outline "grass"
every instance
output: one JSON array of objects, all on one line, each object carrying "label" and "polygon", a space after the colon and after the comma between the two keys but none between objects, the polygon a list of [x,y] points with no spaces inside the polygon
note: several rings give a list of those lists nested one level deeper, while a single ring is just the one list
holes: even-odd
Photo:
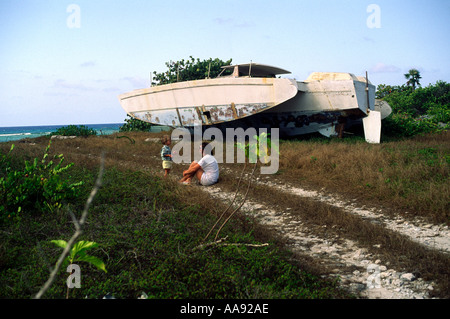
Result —
[{"label": "grass", "polygon": [[380,204],[395,209],[399,214],[408,211],[410,215],[421,217],[435,223],[444,223],[449,224],[450,212],[449,198],[450,192],[449,174],[450,160],[450,132],[446,131],[440,134],[434,134],[398,141],[393,141],[375,145],[369,144],[357,139],[344,142],[335,139],[327,140],[303,142],[295,141],[286,141],[280,145],[280,169],[282,173],[283,180],[299,182],[306,187],[318,188],[333,192],[337,192],[370,204]]},{"label": "grass", "polygon": [[[308,258],[300,259],[285,250],[277,236],[242,215],[236,215],[220,234],[231,243],[251,244],[270,243],[265,247],[231,246],[212,246],[202,250],[196,249],[225,206],[194,188],[181,187],[171,180],[163,180],[159,156],[161,144],[144,141],[149,137],[156,138],[165,133],[119,133],[114,135],[52,141],[51,153],[64,154],[67,163],[75,163],[65,177],[71,181],[84,180],[83,196],[77,201],[68,203],[55,213],[43,215],[25,214],[20,223],[0,228],[0,298],[30,298],[45,281],[60,251],[48,241],[55,239],[68,239],[74,230],[68,211],[80,212],[96,177],[101,151],[105,152],[105,174],[102,187],[94,201],[82,240],[97,241],[101,247],[89,253],[105,261],[108,274],[87,265],[82,266],[82,288],[71,291],[71,298],[99,298],[109,292],[120,298],[137,298],[143,291],[152,298],[352,298],[333,283],[320,278],[321,267]],[[450,132],[370,145],[358,138],[280,141],[280,168],[277,174],[269,176],[270,180],[286,182],[306,188],[319,189],[340,194],[364,204],[383,205],[385,214],[406,214],[422,218],[431,223],[449,224],[449,182]],[[281,193],[266,197],[264,189],[256,185],[252,194],[263,203],[298,207],[299,217],[313,229],[328,224],[327,231],[341,230],[340,235],[372,248],[374,240],[384,248],[376,252],[400,267],[413,268],[425,278],[439,278],[442,284],[437,296],[449,296],[448,258],[421,248],[416,244],[374,225],[370,225],[353,216]],[[48,138],[42,137],[15,144],[13,165],[18,165],[39,155],[48,143]],[[61,270],[58,280],[46,294],[46,298],[64,298],[68,273]],[[222,171],[220,183],[223,188],[234,192],[236,178]],[[185,166],[176,164],[170,175],[180,176]],[[3,143],[0,148],[5,154],[9,149],[10,143]],[[221,166],[240,170],[238,164],[222,164]]]},{"label": "grass", "polygon": [[[214,221],[214,215],[200,205],[187,205],[179,198],[187,195],[173,182],[164,180],[148,171],[121,169],[109,165],[106,171],[102,187],[94,200],[87,222],[87,226],[81,239],[98,242],[101,247],[89,253],[102,259],[106,263],[107,274],[88,264],[81,264],[82,278],[80,289],[72,289],[70,298],[101,298],[110,292],[117,298],[137,298],[143,291],[151,298],[339,298],[348,295],[336,288],[334,283],[325,281],[303,270],[301,266],[288,262],[289,254],[279,249],[273,242],[264,247],[246,247],[246,243],[260,243],[254,233],[257,226],[246,220],[235,220],[223,235],[229,237],[229,242],[244,244],[240,246],[213,246],[203,249],[195,249]],[[53,239],[68,239],[74,231],[68,211],[77,212],[82,211],[83,201],[79,200],[66,205],[54,214],[39,215],[33,214],[23,215],[20,223],[13,223],[0,229],[0,298],[29,298],[37,292],[48,276],[50,267],[56,262],[60,250],[49,242]],[[83,179],[86,185],[82,198],[86,198],[94,182],[96,169],[77,166],[66,178],[76,180]],[[68,274],[62,269],[56,281],[44,297],[49,298],[64,298]]]}]

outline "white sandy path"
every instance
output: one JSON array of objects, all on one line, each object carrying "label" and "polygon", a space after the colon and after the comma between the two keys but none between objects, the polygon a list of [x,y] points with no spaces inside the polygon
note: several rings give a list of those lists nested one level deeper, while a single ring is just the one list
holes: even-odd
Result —
[{"label": "white sandy path", "polygon": [[[244,213],[253,215],[260,223],[273,228],[289,242],[289,249],[310,255],[329,265],[337,265],[330,276],[339,276],[342,281],[342,285],[357,293],[362,297],[372,299],[378,298],[385,299],[416,299],[429,298],[429,292],[433,290],[434,283],[424,281],[420,278],[415,281],[406,279],[412,274],[404,273],[389,268],[380,260],[373,260],[372,256],[365,248],[359,247],[356,242],[349,240],[333,240],[321,238],[313,233],[299,221],[291,216],[290,211],[280,212],[247,199],[242,209]],[[349,207],[342,201],[323,196],[316,192],[285,185],[279,185],[263,182],[268,186],[283,190],[299,196],[311,198],[343,208],[351,213],[359,215],[369,219],[377,219],[384,218],[381,214],[365,209],[354,207]],[[221,199],[228,203],[235,194],[225,192],[217,186],[198,188],[207,192],[215,198]],[[427,245],[427,238],[442,238],[445,234],[440,231],[439,237],[427,232],[434,231],[432,227],[417,230],[424,236],[428,234],[421,242]],[[384,223],[394,230],[408,234],[412,230],[408,226],[399,227],[395,220]],[[375,285],[376,281],[369,281],[371,274],[368,269],[376,267],[379,285]],[[448,242],[444,239],[440,249],[448,249]],[[350,267],[362,269],[353,272],[343,271]],[[370,283],[374,283],[375,287],[370,287]]]}]

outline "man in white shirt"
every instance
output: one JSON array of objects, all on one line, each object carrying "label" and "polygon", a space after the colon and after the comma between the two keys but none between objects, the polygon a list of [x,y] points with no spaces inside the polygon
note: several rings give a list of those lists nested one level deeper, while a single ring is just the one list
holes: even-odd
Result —
[{"label": "man in white shirt", "polygon": [[202,158],[199,162],[193,161],[190,166],[189,169],[183,172],[183,178],[179,181],[184,184],[190,184],[193,176],[196,176],[199,181],[201,185],[208,186],[214,184],[218,181],[219,175],[219,169],[217,161],[210,153],[210,148],[206,147],[210,144],[203,141],[201,148]]}]

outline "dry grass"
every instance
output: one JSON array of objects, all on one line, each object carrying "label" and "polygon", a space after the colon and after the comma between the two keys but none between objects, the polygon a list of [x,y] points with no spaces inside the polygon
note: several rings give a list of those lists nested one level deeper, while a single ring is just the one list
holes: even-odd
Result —
[{"label": "dry grass", "polygon": [[403,211],[407,210],[414,215],[424,217],[434,222],[443,223],[449,223],[449,207],[450,190],[449,175],[450,153],[450,131],[439,135],[432,135],[399,142],[390,142],[377,145],[371,145],[364,143],[349,144],[338,142],[324,143],[300,142],[286,142],[281,144],[280,151],[280,166],[281,176],[285,180],[315,188],[322,188],[370,203],[380,203],[384,206]]}]

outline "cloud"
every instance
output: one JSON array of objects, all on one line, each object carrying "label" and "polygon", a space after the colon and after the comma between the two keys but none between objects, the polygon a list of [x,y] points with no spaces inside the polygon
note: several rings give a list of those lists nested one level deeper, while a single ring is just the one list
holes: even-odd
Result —
[{"label": "cloud", "polygon": [[94,89],[95,88],[84,86],[86,85],[75,83],[70,83],[63,79],[57,79],[54,83],[54,87],[57,88],[67,89],[71,89],[83,91],[89,91]]},{"label": "cloud", "polygon": [[214,22],[220,25],[224,25],[231,24],[233,21],[233,19],[229,18],[216,18],[212,20],[214,21]]},{"label": "cloud", "polygon": [[85,62],[81,64],[80,63],[80,67],[91,67],[96,66],[96,62],[94,61],[87,61]]},{"label": "cloud", "polygon": [[375,40],[373,38],[366,36],[364,36],[363,39],[366,43],[367,42],[375,43]]},{"label": "cloud", "polygon": [[234,24],[234,27],[242,28],[253,27],[254,25],[254,23],[253,22],[249,22],[245,21],[243,22]]},{"label": "cloud", "polygon": [[400,71],[402,70],[398,67],[393,65],[388,65],[381,62],[380,62],[370,69],[371,74],[372,73],[396,73]]}]

